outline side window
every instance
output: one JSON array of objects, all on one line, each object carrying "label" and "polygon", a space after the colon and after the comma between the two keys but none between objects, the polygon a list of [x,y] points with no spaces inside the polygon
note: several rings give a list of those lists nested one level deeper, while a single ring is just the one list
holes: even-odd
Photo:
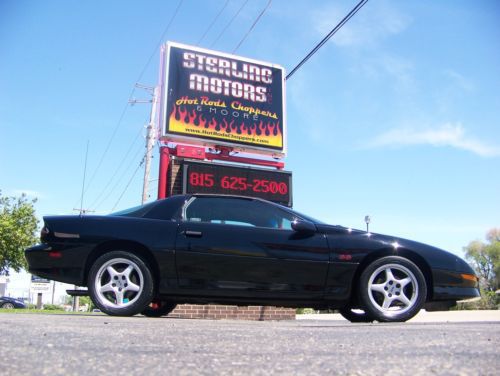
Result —
[{"label": "side window", "polygon": [[233,198],[197,197],[190,201],[184,211],[184,221],[232,225],[265,227],[270,228],[291,230],[291,223],[294,219],[293,215],[276,207],[256,200]]}]

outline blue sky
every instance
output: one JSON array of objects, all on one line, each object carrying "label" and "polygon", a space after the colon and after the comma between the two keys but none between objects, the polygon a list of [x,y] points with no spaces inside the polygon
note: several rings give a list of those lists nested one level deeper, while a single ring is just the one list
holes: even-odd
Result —
[{"label": "blue sky", "polygon": [[[396,1],[370,0],[360,12],[287,82],[288,154],[285,168],[294,172],[294,208],[325,221],[355,228],[364,228],[364,215],[372,215],[371,230],[426,242],[463,256],[462,247],[475,239],[482,239],[489,228],[500,225],[500,119],[500,3],[493,1]],[[4,195],[19,195],[21,191],[38,198],[37,215],[70,213],[79,206],[86,144],[90,143],[84,206],[103,213],[140,204],[142,189],[142,168],[134,175],[144,152],[144,129],[150,110],[148,103],[128,107],[119,121],[136,80],[151,87],[157,83],[160,37],[180,2],[176,1],[46,1],[2,0],[0,6],[0,187]],[[235,54],[271,62],[291,70],[358,1],[295,1],[275,0]],[[231,53],[269,0],[250,0],[232,24],[214,44],[223,29],[245,0],[231,0],[199,46]],[[183,0],[164,40],[196,45],[227,0],[197,1]],[[132,97],[147,100],[148,93],[136,89]],[[157,148],[151,178],[157,179]],[[156,197],[156,180],[149,195]]]}]

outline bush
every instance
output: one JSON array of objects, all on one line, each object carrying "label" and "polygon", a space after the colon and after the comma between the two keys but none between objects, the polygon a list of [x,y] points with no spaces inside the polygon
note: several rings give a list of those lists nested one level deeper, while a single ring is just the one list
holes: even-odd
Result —
[{"label": "bush", "polygon": [[64,310],[64,308],[62,306],[53,304],[45,304],[43,308],[45,310]]},{"label": "bush", "polygon": [[296,314],[313,314],[317,312],[314,309],[310,308],[297,308],[296,310]]},{"label": "bush", "polygon": [[496,310],[500,309],[500,294],[498,294],[493,291],[487,291],[481,290],[481,298],[482,299],[470,302],[458,303],[456,309],[461,310]]}]

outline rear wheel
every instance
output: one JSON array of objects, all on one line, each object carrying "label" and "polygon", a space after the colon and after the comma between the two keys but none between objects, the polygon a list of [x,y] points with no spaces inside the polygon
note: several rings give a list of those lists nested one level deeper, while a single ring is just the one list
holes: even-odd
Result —
[{"label": "rear wheel", "polygon": [[427,292],[426,282],[424,276],[418,267],[412,262],[406,258],[395,256],[390,256],[376,260],[363,271],[360,278],[359,289],[359,297],[363,307],[368,314],[378,321],[385,322],[399,322],[406,321],[416,315],[425,303]]},{"label": "rear wheel", "polygon": [[159,317],[168,315],[171,312],[175,309],[176,305],[175,303],[168,301],[155,301],[155,300],[149,304],[141,313],[146,316],[149,317]]},{"label": "rear wheel", "polygon": [[89,273],[88,280],[89,295],[96,306],[103,312],[110,315],[123,316],[131,316],[142,312],[145,308],[152,300],[154,287],[152,273],[144,261],[133,253],[125,251],[112,251],[98,258],[92,266]]}]

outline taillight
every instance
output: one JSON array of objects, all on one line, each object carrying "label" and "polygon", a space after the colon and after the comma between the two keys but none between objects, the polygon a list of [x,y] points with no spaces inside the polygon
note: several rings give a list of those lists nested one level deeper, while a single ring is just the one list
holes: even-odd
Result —
[{"label": "taillight", "polygon": [[48,254],[50,258],[57,258],[57,259],[62,257],[62,253],[59,251],[49,251],[49,253]]}]

